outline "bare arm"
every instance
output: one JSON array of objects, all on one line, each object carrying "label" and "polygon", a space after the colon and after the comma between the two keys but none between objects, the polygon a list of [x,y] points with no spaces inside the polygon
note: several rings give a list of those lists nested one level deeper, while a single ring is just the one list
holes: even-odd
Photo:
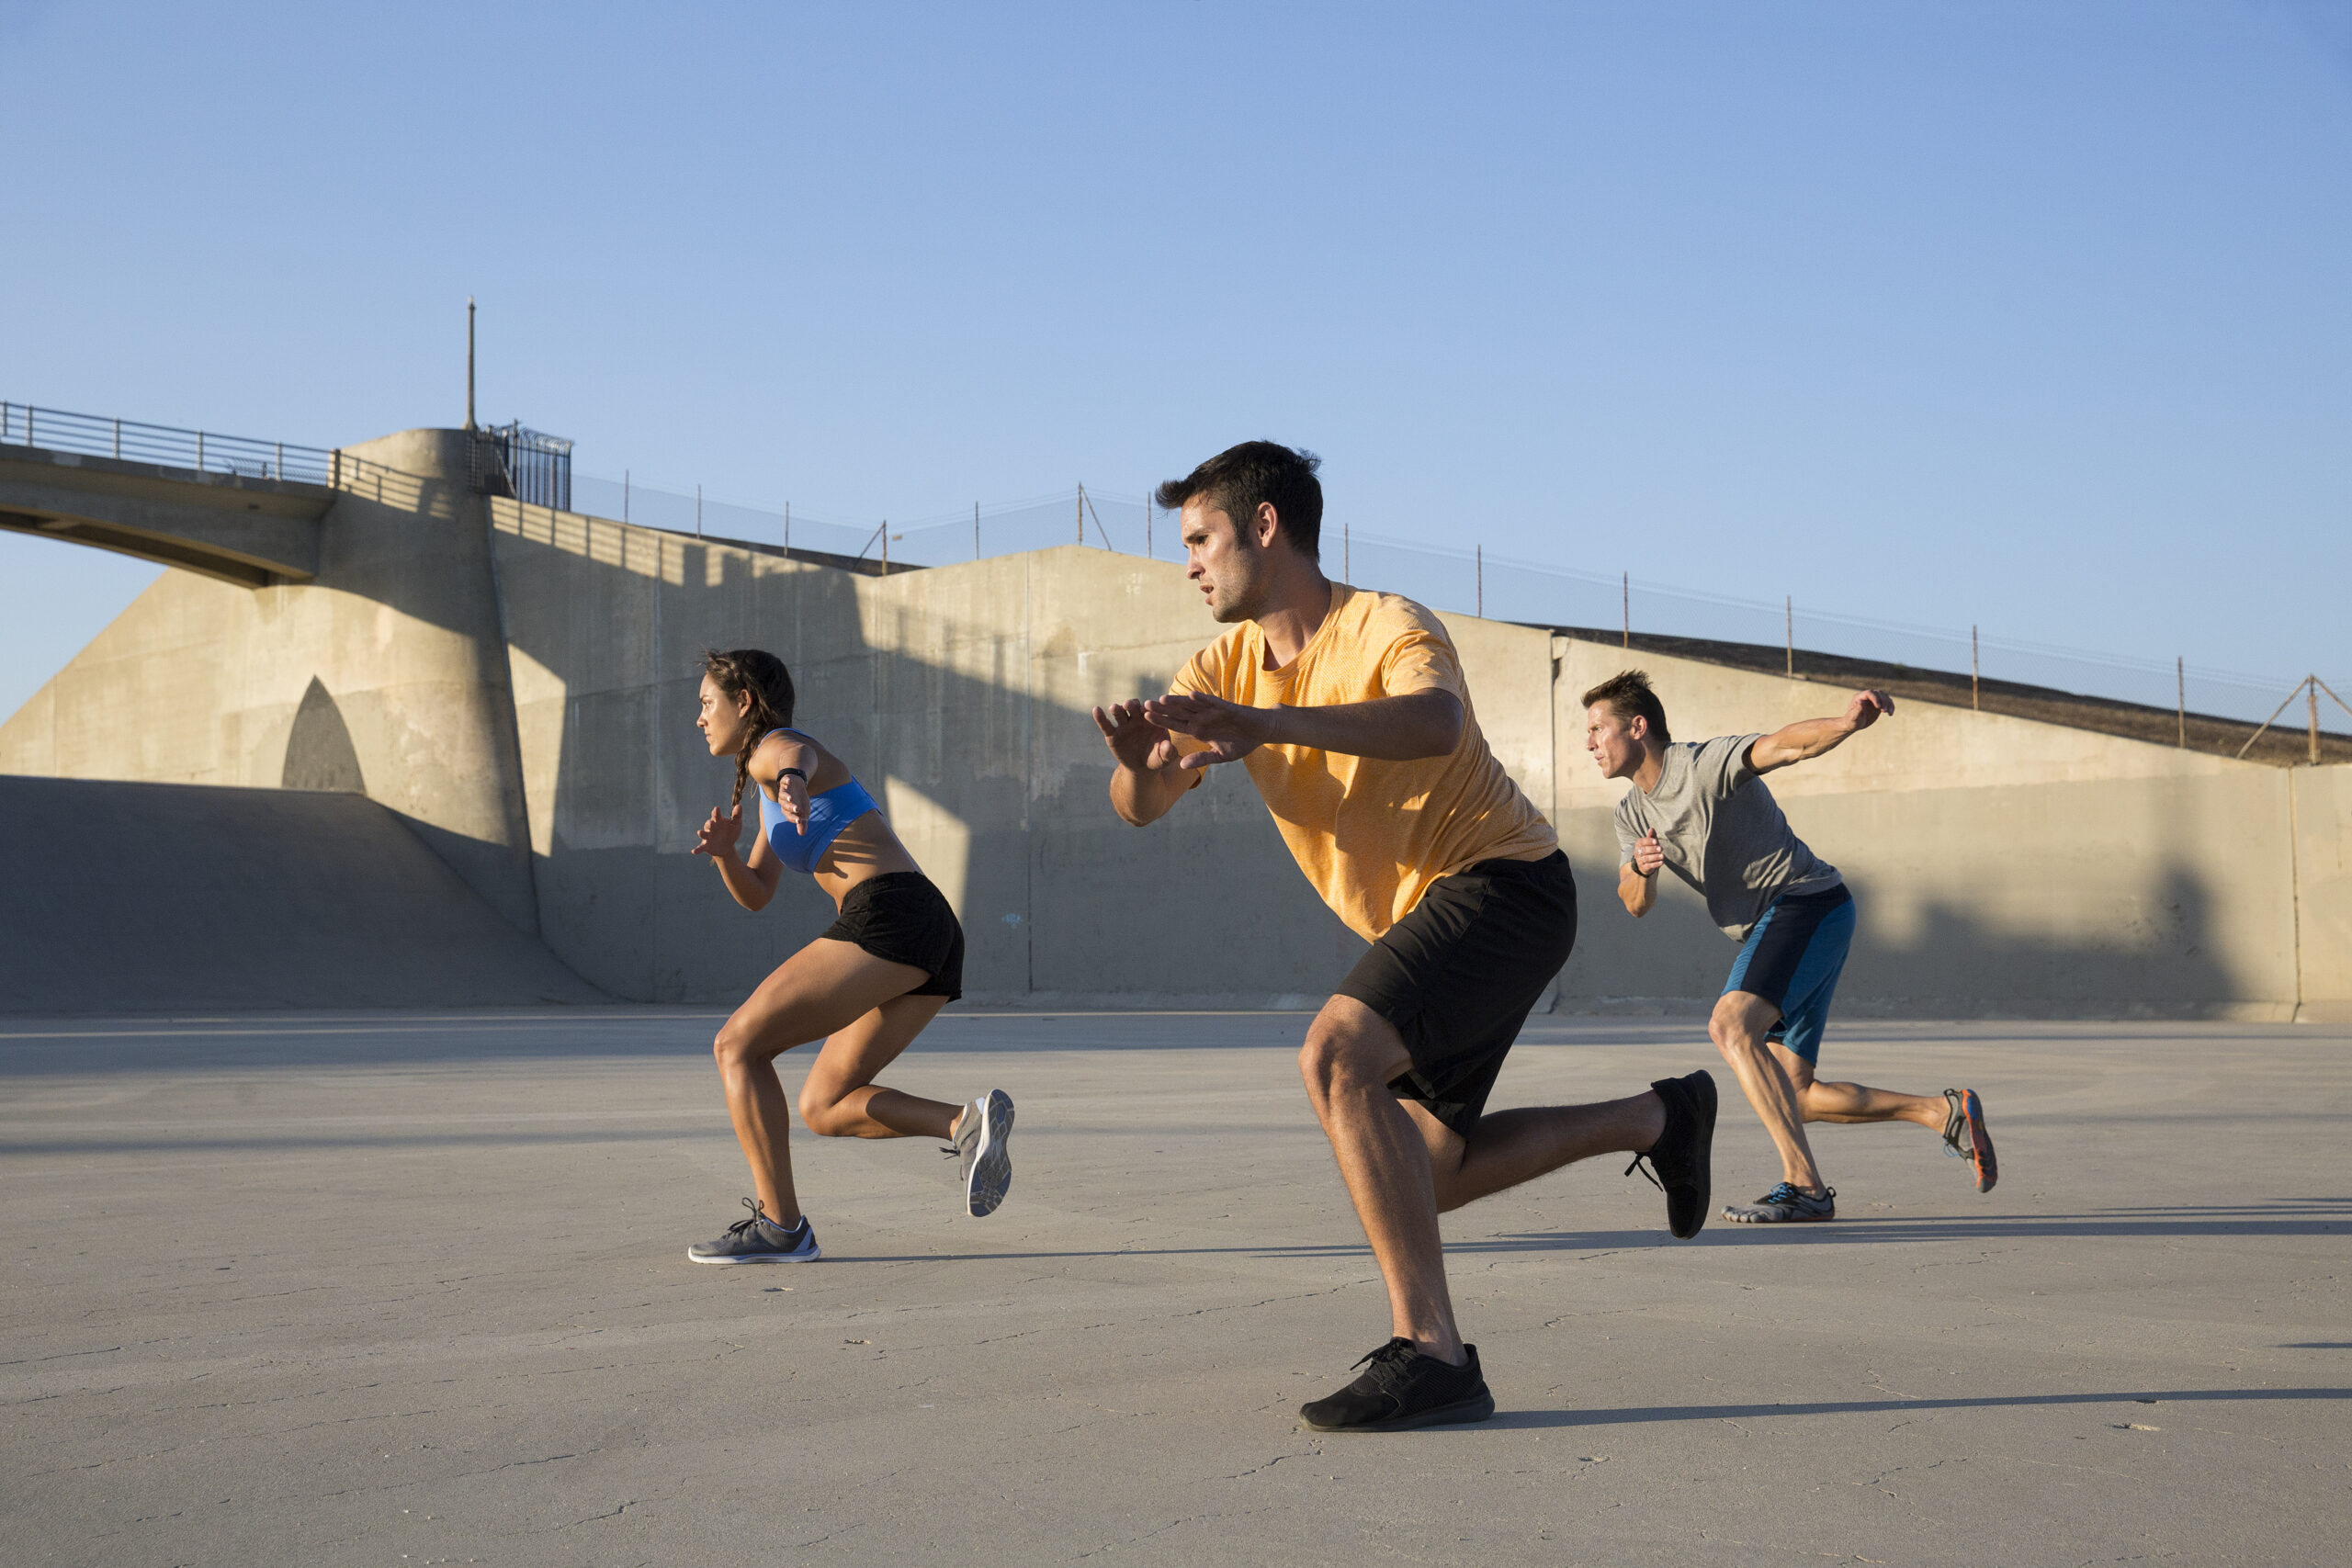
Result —
[{"label": "bare arm", "polygon": [[1147,718],[1145,702],[1132,701],[1092,709],[1093,716],[1117,764],[1108,789],[1113,806],[1122,819],[1134,826],[1144,826],[1165,815],[1201,776],[1180,766],[1181,752],[1170,732]]},{"label": "bare arm", "polygon": [[1184,756],[1177,765],[1192,770],[1234,760],[1264,744],[1283,744],[1387,761],[1409,761],[1450,755],[1461,743],[1465,719],[1462,703],[1450,692],[1433,688],[1358,703],[1315,707],[1299,706],[1248,707],[1198,694],[1179,693],[1141,705],[1150,723],[1206,743],[1204,749]]},{"label": "bare arm", "polygon": [[[782,875],[782,865],[772,852],[764,834],[756,835],[749,857],[739,855],[742,812],[740,804],[725,815],[714,807],[700,831],[693,853],[709,855],[716,861],[728,891],[741,907],[757,913],[770,901]],[[812,748],[786,735],[770,736],[753,755],[749,771],[752,786],[772,785],[786,818],[805,830],[808,807],[807,774],[817,767],[818,756]]]},{"label": "bare arm", "polygon": [[1628,912],[1636,918],[1644,917],[1654,906],[1657,895],[1656,878],[1664,863],[1662,847],[1654,833],[1637,840],[1633,860],[1621,866],[1617,893]]},{"label": "bare arm", "polygon": [[1759,774],[1822,755],[1842,743],[1849,737],[1894,711],[1894,700],[1887,693],[1872,689],[1856,693],[1840,716],[1801,721],[1758,738],[1749,748],[1749,765]]}]

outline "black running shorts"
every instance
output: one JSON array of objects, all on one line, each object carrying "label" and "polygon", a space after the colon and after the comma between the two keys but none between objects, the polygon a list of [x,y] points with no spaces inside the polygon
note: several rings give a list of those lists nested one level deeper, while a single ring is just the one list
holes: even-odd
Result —
[{"label": "black running shorts", "polygon": [[880,874],[859,883],[843,898],[837,919],[820,937],[850,942],[875,957],[924,970],[929,979],[905,995],[945,997],[950,1002],[960,997],[965,939],[958,919],[942,893],[925,874],[915,872]]},{"label": "black running shorts", "polygon": [[1478,1121],[1498,1074],[1531,1009],[1570,955],[1577,929],[1576,890],[1566,854],[1556,852],[1543,861],[1487,860],[1434,882],[1416,908],[1376,942],[1337,989],[1370,1007],[1399,1031],[1413,1066],[1387,1086],[1397,1097],[1419,1101],[1450,1129],[1466,1137]]}]

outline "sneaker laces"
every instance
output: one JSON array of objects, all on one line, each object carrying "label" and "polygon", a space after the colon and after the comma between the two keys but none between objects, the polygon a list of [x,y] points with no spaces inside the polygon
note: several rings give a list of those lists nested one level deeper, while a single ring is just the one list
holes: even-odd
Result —
[{"label": "sneaker laces", "polygon": [[1785,1180],[1778,1184],[1757,1201],[1758,1206],[1789,1204],[1807,1201],[1808,1196]]},{"label": "sneaker laces", "polygon": [[1662,1192],[1667,1190],[1665,1184],[1655,1172],[1654,1165],[1647,1163],[1649,1156],[1647,1152],[1636,1153],[1633,1160],[1622,1174],[1631,1175],[1638,1169],[1642,1175]]},{"label": "sneaker laces", "polygon": [[1361,1358],[1349,1370],[1371,1364],[1370,1377],[1380,1386],[1386,1387],[1394,1383],[1417,1353],[1411,1341],[1401,1337],[1394,1338]]},{"label": "sneaker laces", "polygon": [[727,1235],[741,1238],[760,1223],[764,1222],[783,1234],[793,1234],[798,1230],[798,1225],[785,1227],[764,1213],[763,1201],[752,1197],[746,1197],[741,1200],[742,1206],[752,1211],[751,1215],[742,1221],[737,1222],[728,1227]]}]

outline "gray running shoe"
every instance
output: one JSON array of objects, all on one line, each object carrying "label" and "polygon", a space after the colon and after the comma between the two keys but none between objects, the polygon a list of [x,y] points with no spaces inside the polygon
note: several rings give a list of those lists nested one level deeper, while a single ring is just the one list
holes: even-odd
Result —
[{"label": "gray running shoe", "polygon": [[729,1227],[726,1233],[713,1241],[691,1245],[686,1252],[690,1261],[707,1264],[745,1264],[813,1262],[822,1256],[811,1225],[805,1215],[790,1229],[779,1225],[766,1216],[760,1200],[746,1197],[742,1205],[752,1210],[752,1216]]},{"label": "gray running shoe", "polygon": [[1826,1189],[1822,1197],[1811,1197],[1784,1180],[1749,1205],[1725,1205],[1722,1217],[1736,1223],[1750,1224],[1826,1221],[1836,1219],[1835,1188]]},{"label": "gray running shoe", "polygon": [[958,1158],[967,1210],[972,1217],[985,1217],[1001,1204],[1009,1190],[1012,1175],[1008,1144],[1014,1119],[1013,1102],[1001,1089],[971,1102],[966,1109],[953,1143],[942,1152]]}]

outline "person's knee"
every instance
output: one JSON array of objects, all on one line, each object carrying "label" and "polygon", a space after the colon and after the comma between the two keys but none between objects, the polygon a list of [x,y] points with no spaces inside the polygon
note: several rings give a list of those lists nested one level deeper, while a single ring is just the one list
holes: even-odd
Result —
[{"label": "person's knee", "polygon": [[713,1050],[716,1062],[722,1071],[740,1068],[747,1059],[745,1048],[747,1033],[731,1020],[718,1031],[714,1039]]},{"label": "person's knee", "polygon": [[805,1126],[814,1134],[828,1137],[847,1135],[855,1118],[845,1111],[838,1098],[805,1084],[797,1101],[797,1110]]},{"label": "person's knee", "polygon": [[1374,1076],[1366,1071],[1367,1042],[1343,1028],[1325,1025],[1320,1021],[1310,1030],[1299,1054],[1299,1070],[1309,1093],[1319,1100],[1369,1083]]}]

